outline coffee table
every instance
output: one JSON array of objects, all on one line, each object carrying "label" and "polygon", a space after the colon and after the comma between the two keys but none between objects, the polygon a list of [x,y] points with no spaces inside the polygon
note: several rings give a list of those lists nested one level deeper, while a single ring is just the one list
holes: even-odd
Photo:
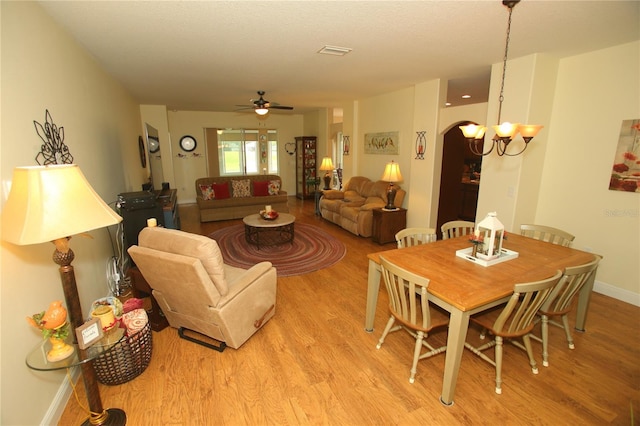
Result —
[{"label": "coffee table", "polygon": [[244,217],[243,221],[245,225],[245,238],[247,243],[256,245],[259,250],[261,246],[270,246],[282,244],[287,242],[292,243],[294,238],[294,230],[295,216],[287,213],[279,213],[279,216],[273,220],[264,219],[260,214],[254,214]]}]

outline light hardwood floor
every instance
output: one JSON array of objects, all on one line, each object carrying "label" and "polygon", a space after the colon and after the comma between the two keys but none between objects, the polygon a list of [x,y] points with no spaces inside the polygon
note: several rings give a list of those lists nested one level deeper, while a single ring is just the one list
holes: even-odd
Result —
[{"label": "light hardwood floor", "polygon": [[[408,381],[414,341],[405,333],[392,333],[379,351],[376,344],[388,317],[386,291],[381,287],[373,334],[363,331],[367,276],[367,253],[394,248],[393,244],[381,246],[368,239],[357,237],[314,215],[313,201],[301,201],[290,197],[290,205],[299,222],[312,224],[341,239],[347,247],[346,257],[334,266],[302,276],[278,278],[277,315],[238,350],[228,349],[220,353],[178,338],[176,330],[171,328],[153,334],[153,357],[147,370],[138,378],[119,386],[100,386],[103,406],[125,409],[129,425],[371,425],[542,424],[546,425],[605,424],[630,425],[633,418],[640,419],[640,308],[594,293],[584,333],[573,332],[576,350],[566,348],[562,330],[554,327],[550,331],[550,367],[541,367],[541,344],[533,343],[540,372],[532,376],[525,353],[512,345],[506,345],[503,369],[503,395],[494,394],[494,368],[468,351],[464,352],[453,406],[445,407],[439,401],[443,372],[444,354],[419,362],[415,384]],[[238,221],[199,224],[196,206],[180,206],[183,230],[205,234]],[[61,426],[80,424],[87,416],[71,397],[60,421]],[[446,342],[446,331],[429,337],[437,344]],[[80,382],[78,388],[80,401],[85,403],[84,390]],[[477,330],[470,329],[468,339],[477,339]]]}]

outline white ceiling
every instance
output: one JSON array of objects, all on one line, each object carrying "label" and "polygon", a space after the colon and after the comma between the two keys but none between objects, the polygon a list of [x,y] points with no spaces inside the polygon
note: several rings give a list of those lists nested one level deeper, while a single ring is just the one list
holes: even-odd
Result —
[{"label": "white ceiling", "polygon": [[[294,107],[293,113],[328,107],[338,107],[341,103],[394,91],[436,78],[449,79],[449,99],[454,105],[486,101],[491,64],[501,62],[503,57],[508,10],[500,0],[454,1],[413,1],[39,1],[43,8],[93,54],[106,70],[122,83],[140,104],[161,104],[177,110],[234,111],[237,104],[248,104],[258,90],[266,91],[265,99]],[[640,39],[640,1],[552,1],[524,0],[514,8],[509,59],[541,51],[560,56],[573,55]],[[317,54],[324,45],[349,47],[354,51],[342,57]],[[474,97],[465,103],[459,97],[467,92]]]}]

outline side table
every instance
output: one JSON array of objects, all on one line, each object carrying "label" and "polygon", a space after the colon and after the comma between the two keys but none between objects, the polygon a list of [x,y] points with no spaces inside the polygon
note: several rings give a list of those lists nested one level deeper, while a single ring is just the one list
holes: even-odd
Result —
[{"label": "side table", "polygon": [[152,330],[157,332],[162,330],[169,325],[167,320],[154,297],[153,297],[151,288],[137,267],[132,267],[128,269],[127,274],[131,280],[131,284],[134,297],[141,299],[148,297],[151,302],[151,311],[147,310],[150,325]]},{"label": "side table", "polygon": [[108,332],[98,341],[88,348],[80,349],[75,341],[75,332],[72,328],[65,342],[73,346],[74,350],[72,355],[62,360],[55,362],[48,361],[46,355],[51,348],[49,341],[45,340],[34,348],[26,357],[26,365],[33,370],[44,371],[51,371],[71,368],[77,366],[81,368],[90,411],[97,410],[93,407],[100,407],[97,412],[91,412],[89,417],[83,422],[81,426],[91,426],[98,425],[109,426],[113,425],[120,426],[126,425],[126,414],[122,409],[116,408],[103,409],[98,386],[96,380],[96,373],[92,362],[100,356],[109,353],[119,342],[125,338],[123,328],[115,328]]},{"label": "side table", "polygon": [[402,229],[406,228],[406,209],[400,208],[393,210],[386,210],[382,208],[372,209],[373,219],[372,240],[382,245],[391,242],[395,242],[395,234]]}]

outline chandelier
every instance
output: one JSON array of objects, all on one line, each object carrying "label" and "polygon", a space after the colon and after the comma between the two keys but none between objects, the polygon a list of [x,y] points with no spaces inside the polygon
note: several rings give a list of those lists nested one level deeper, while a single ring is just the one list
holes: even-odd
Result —
[{"label": "chandelier", "polygon": [[[481,125],[470,124],[460,127],[472,153],[481,156],[485,156],[491,153],[495,147],[498,155],[516,156],[522,153],[527,147],[529,143],[537,134],[543,126],[504,122],[500,124],[492,126],[496,134],[492,139],[492,145],[488,152],[483,152],[483,142],[485,133],[487,128]],[[507,7],[509,11],[501,82],[499,99],[498,118],[497,122],[500,123],[503,100],[504,100],[504,89],[510,37],[512,12],[515,6],[521,0],[502,0],[503,5]],[[524,141],[524,147],[518,153],[507,153],[507,148],[517,134],[519,132]]]}]

